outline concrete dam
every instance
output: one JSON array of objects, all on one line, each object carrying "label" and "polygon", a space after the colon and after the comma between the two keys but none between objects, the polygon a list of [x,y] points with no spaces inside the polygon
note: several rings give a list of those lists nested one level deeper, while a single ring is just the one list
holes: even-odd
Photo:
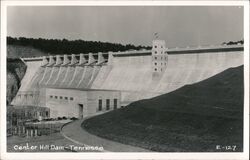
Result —
[{"label": "concrete dam", "polygon": [[197,47],[175,48],[167,48],[164,40],[154,40],[152,46],[152,50],[132,50],[121,52],[95,53],[50,56],[38,57],[22,58],[22,61],[27,65],[27,69],[24,78],[22,79],[21,86],[16,96],[13,100],[11,105],[20,106],[33,106],[46,107],[50,109],[49,117],[67,116],[82,117],[101,112],[119,108],[137,100],[149,98],[173,91],[185,85],[192,84],[204,80],[217,74],[229,68],[243,65],[243,45],[237,45],[203,46]]}]

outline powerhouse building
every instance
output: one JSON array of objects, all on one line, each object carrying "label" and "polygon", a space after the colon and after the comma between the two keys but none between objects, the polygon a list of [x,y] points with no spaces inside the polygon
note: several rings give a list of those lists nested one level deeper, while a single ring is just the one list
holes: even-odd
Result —
[{"label": "powerhouse building", "polygon": [[32,106],[45,107],[50,110],[49,114],[52,118],[65,116],[68,117],[83,117],[117,109],[137,100],[149,98],[173,91],[185,85],[192,84],[201,81],[232,67],[243,65],[243,45],[237,45],[203,46],[196,47],[174,48],[166,48],[166,43],[162,40],[154,40],[152,46],[152,50],[132,50],[121,52],[93,53],[73,55],[62,55],[38,57],[22,58],[22,61],[27,65],[27,69],[19,90],[16,96],[12,101],[12,105],[21,106]]}]

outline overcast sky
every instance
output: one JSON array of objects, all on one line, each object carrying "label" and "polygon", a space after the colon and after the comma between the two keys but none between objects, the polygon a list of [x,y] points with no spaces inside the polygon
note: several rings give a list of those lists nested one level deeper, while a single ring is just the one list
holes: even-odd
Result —
[{"label": "overcast sky", "polygon": [[42,6],[30,7],[10,6],[7,11],[7,31],[8,36],[17,37],[25,37],[63,39],[63,38],[72,40],[76,39],[111,42],[126,44],[145,45],[150,45],[154,37],[154,33],[158,32],[160,39],[166,40],[167,47],[170,47],[194,45],[219,44],[225,41],[234,41],[243,39],[243,8],[235,6],[217,7],[144,7],[86,7],[66,6],[68,7]]}]

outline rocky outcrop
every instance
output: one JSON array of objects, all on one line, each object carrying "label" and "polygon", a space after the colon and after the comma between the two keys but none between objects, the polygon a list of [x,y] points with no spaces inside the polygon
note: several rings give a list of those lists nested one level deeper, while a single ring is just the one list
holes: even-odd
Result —
[{"label": "rocky outcrop", "polygon": [[7,86],[7,93],[6,97],[7,105],[10,104],[10,103],[17,93],[17,92],[20,87],[22,78],[24,77],[26,70],[27,67],[26,66],[20,59],[20,57],[24,57],[43,56],[47,54],[43,52],[32,47],[27,46],[13,45],[8,45],[7,48],[7,82],[6,80]]},{"label": "rocky outcrop", "polygon": [[25,73],[26,69],[26,65],[19,59],[8,59],[7,62],[7,95],[6,99],[7,101],[7,105],[10,104],[10,103],[15,96],[17,92],[20,87],[21,83],[21,81]]}]

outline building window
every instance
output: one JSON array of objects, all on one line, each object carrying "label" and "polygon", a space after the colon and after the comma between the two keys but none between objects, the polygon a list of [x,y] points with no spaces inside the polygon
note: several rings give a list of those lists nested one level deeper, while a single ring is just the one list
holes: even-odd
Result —
[{"label": "building window", "polygon": [[59,98],[57,97],[59,96],[55,96],[55,99]]},{"label": "building window", "polygon": [[161,57],[161,61],[163,58],[164,57]]},{"label": "building window", "polygon": [[102,109],[102,99],[99,99],[98,104],[98,110],[101,111]]},{"label": "building window", "polygon": [[51,96],[50,94],[50,98],[53,98],[52,94]]},{"label": "building window", "polygon": [[167,60],[167,57],[165,57],[165,60]]},{"label": "building window", "polygon": [[62,95],[61,97],[60,95],[60,99],[63,99]]},{"label": "building window", "polygon": [[117,109],[118,100],[116,99],[114,99],[114,109]]},{"label": "building window", "polygon": [[155,60],[157,60],[157,57],[155,57]]},{"label": "building window", "polygon": [[161,51],[161,54],[163,54],[163,51]]},{"label": "building window", "polygon": [[154,64],[157,65],[157,63]]},{"label": "building window", "polygon": [[155,71],[157,71],[157,68],[155,68]]},{"label": "building window", "polygon": [[106,99],[106,110],[109,110],[110,108],[110,99]]},{"label": "building window", "polygon": [[163,48],[163,46],[160,47]]},{"label": "building window", "polygon": [[70,97],[70,100],[73,101],[74,100],[73,97]]},{"label": "building window", "polygon": [[162,69],[161,67],[161,71],[162,73]]},{"label": "building window", "polygon": [[155,51],[155,54],[157,54],[157,51]]},{"label": "building window", "polygon": [[49,112],[47,110],[45,113],[46,117],[48,117],[49,116]]},{"label": "building window", "polygon": [[156,48],[157,48],[156,44],[155,47]]},{"label": "building window", "polygon": [[64,97],[65,100],[68,100],[68,97]]}]

